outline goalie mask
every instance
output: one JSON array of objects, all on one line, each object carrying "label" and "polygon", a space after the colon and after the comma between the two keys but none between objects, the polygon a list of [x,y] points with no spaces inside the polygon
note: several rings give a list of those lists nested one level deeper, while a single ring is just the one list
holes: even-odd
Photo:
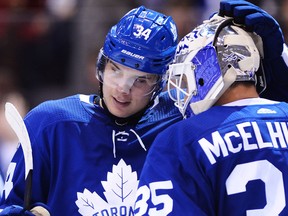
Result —
[{"label": "goalie mask", "polygon": [[[175,101],[175,104],[185,118],[201,113],[211,107],[231,85],[236,81],[256,82],[256,73],[260,64],[260,55],[253,39],[258,43],[262,40],[254,34],[247,32],[241,28],[233,25],[231,18],[226,18],[215,15],[209,20],[203,22],[203,24],[197,27],[180,41],[177,47],[173,63],[169,67],[168,88],[171,99]],[[171,88],[176,88],[176,95],[172,94]]]},{"label": "goalie mask", "polygon": [[112,27],[108,33],[103,47],[100,51],[96,67],[96,75],[99,81],[103,83],[104,70],[106,65],[109,60],[139,71],[156,75],[159,77],[151,98],[153,99],[162,89],[167,80],[165,75],[168,68],[168,65],[173,59],[177,45],[177,39],[178,41],[176,25],[172,17],[164,15],[153,10],[147,9],[143,6],[141,6],[128,12],[116,25]]}]

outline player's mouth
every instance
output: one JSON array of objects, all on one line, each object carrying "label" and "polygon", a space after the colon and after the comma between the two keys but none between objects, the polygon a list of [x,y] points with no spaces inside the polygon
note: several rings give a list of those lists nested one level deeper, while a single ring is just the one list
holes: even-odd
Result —
[{"label": "player's mouth", "polygon": [[114,101],[114,103],[115,103],[121,106],[126,106],[130,104],[130,101],[128,101],[118,98],[113,97]]}]

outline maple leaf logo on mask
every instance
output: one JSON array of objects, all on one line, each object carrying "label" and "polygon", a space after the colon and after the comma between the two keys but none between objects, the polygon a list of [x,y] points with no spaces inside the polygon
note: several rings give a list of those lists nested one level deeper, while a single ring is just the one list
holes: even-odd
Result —
[{"label": "maple leaf logo on mask", "polygon": [[132,172],[132,168],[129,164],[128,166],[122,158],[117,165],[113,165],[112,172],[107,172],[107,181],[102,181],[101,184],[105,190],[104,194],[107,202],[100,197],[96,192],[91,193],[88,189],[84,189],[83,193],[79,192],[77,194],[77,201],[75,202],[79,209],[79,213],[86,216],[101,215],[133,215],[133,206],[135,201],[138,184],[137,172]]}]

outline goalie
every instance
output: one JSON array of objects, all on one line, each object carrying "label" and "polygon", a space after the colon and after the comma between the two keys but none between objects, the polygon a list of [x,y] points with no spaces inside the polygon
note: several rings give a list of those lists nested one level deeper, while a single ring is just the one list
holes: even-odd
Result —
[{"label": "goalie", "polygon": [[[171,126],[157,136],[147,156],[140,178],[137,201],[135,205],[135,215],[216,216],[228,215],[233,216],[256,215],[267,216],[288,215],[288,174],[287,169],[288,155],[288,103],[259,98],[258,76],[264,76],[259,69],[261,62],[261,38],[257,34],[249,32],[238,24],[230,17],[216,15],[187,34],[179,43],[173,63],[169,68],[168,88],[177,90],[176,97],[171,96],[180,111],[186,119]],[[269,97],[287,97],[287,90],[277,88],[278,78],[274,79],[278,75],[287,76],[284,62],[281,58],[283,41],[277,25],[275,34],[275,23],[272,19],[274,27],[270,30],[271,26],[265,26],[268,35],[262,35],[263,42],[267,43],[266,36],[281,42],[273,42],[276,48],[264,46],[264,57],[268,62],[265,67],[277,68],[273,61],[278,62],[281,71],[268,71],[267,89],[259,89]],[[266,13],[260,11],[260,17],[266,17],[270,21]],[[252,11],[260,9],[252,7]],[[258,11],[253,18],[259,16]]]}]

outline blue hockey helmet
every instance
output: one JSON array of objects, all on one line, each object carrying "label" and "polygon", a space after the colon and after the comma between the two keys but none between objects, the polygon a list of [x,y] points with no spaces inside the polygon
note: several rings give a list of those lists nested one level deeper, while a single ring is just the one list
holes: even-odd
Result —
[{"label": "blue hockey helmet", "polygon": [[226,18],[216,15],[209,20],[204,21],[201,25],[197,27],[188,34],[179,42],[173,62],[169,67],[168,90],[176,87],[176,96],[170,94],[170,97],[174,100],[176,105],[184,117],[192,116],[200,113],[210,108],[233,83],[239,81],[256,82],[258,78],[256,75],[260,65],[260,55],[258,49],[261,49],[261,38],[254,33],[250,33],[239,27],[234,25],[231,18]]},{"label": "blue hockey helmet", "polygon": [[163,78],[168,68],[169,63],[171,63],[173,59],[177,45],[178,40],[176,24],[175,23],[171,16],[167,16],[158,12],[148,9],[141,5],[140,7],[133,9],[123,16],[118,23],[111,28],[107,35],[103,48],[100,50],[96,67],[96,75],[100,82],[103,82],[103,73],[108,59],[128,67],[147,73],[159,75],[161,81],[157,88],[157,92],[154,96],[158,94],[163,87],[165,82]]},{"label": "blue hockey helmet", "polygon": [[177,31],[175,23],[171,16],[167,16],[152,10],[146,9],[143,5],[137,8],[132,10],[122,17],[122,18],[116,25],[112,27],[108,34],[107,34],[103,49],[103,54],[112,60],[119,63],[134,69],[153,74],[163,75],[167,69],[167,64],[172,61],[177,45]]}]

